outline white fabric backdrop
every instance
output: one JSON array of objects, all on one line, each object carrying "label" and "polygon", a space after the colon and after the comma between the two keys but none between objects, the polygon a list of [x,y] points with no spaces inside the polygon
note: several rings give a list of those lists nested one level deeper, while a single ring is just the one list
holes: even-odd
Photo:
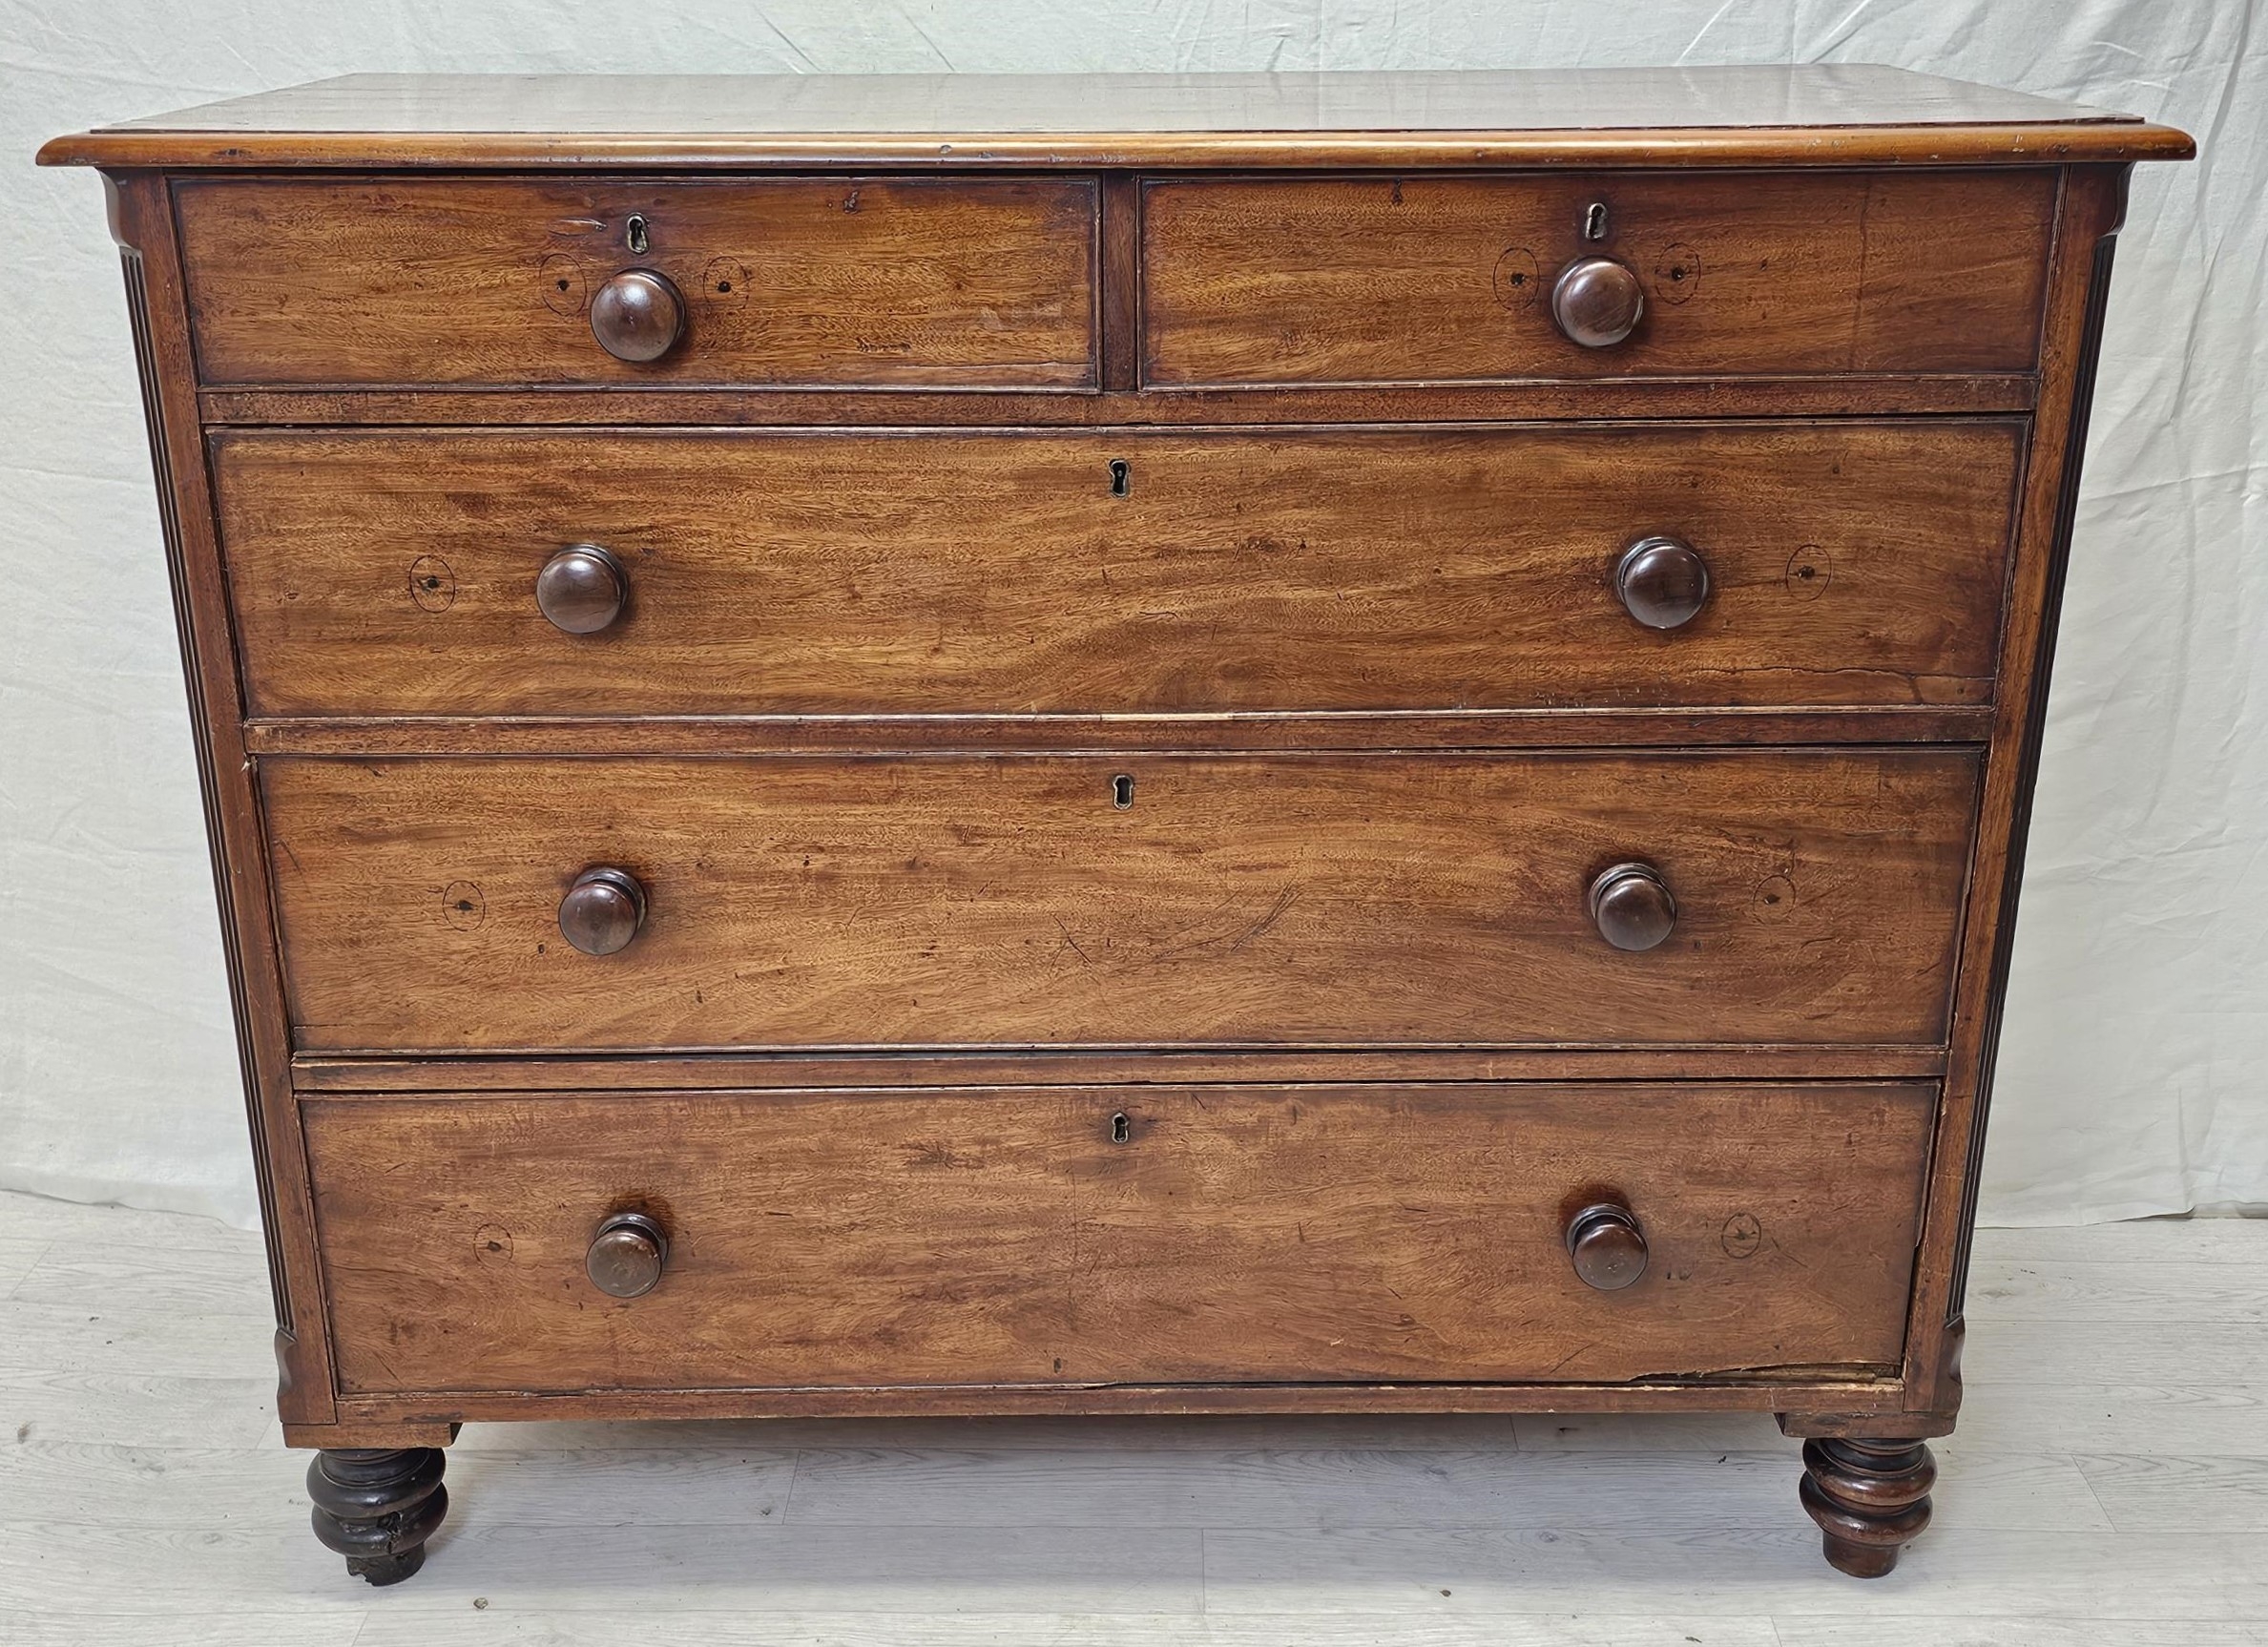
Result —
[{"label": "white fabric backdrop", "polygon": [[613,28],[616,8],[556,0],[0,0],[0,1187],[217,1214],[248,1225],[255,1217],[221,966],[160,547],[116,264],[93,176],[31,170],[35,143],[63,130],[354,70],[899,72],[1446,68],[1813,60],[1886,62],[2137,112],[2195,132],[2203,158],[2139,172],[2118,262],[2033,838],[1983,1202],[1987,1220],[2091,1220],[2268,1199],[2268,589],[2262,475],[2268,156],[2261,6],[2239,0],[1648,0],[1644,5],[1532,0],[670,0]]}]

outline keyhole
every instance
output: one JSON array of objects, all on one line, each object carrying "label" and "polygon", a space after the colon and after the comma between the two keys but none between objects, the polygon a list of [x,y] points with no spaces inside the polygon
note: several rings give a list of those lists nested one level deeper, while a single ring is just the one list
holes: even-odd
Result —
[{"label": "keyhole", "polygon": [[1589,206],[1585,218],[1583,231],[1584,239],[1592,241],[1602,240],[1607,237],[1608,225],[1608,208],[1604,202],[1594,202]]},{"label": "keyhole", "polygon": [[1112,496],[1124,497],[1129,494],[1131,466],[1127,459],[1112,459],[1109,464]]},{"label": "keyhole", "polygon": [[629,250],[635,254],[643,254],[649,250],[648,224],[642,215],[632,214],[627,220],[626,231],[626,243]]},{"label": "keyhole", "polygon": [[1134,781],[1131,775],[1121,774],[1114,776],[1112,783],[1113,806],[1118,809],[1130,809],[1134,801]]},{"label": "keyhole", "polygon": [[1130,1117],[1123,1112],[1113,1113],[1111,1121],[1112,1141],[1122,1144],[1129,1141],[1131,1131]]}]

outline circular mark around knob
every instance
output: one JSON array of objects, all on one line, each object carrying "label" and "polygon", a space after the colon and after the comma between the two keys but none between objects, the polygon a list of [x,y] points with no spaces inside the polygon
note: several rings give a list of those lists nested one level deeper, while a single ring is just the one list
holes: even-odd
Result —
[{"label": "circular mark around knob", "polygon": [[599,545],[580,543],[564,547],[552,554],[536,576],[535,602],[544,616],[563,633],[588,636],[614,623],[629,596],[628,573],[618,558]]},{"label": "circular mark around knob", "polygon": [[641,364],[658,360],[676,344],[682,329],[685,304],[676,287],[665,275],[648,269],[632,269],[614,275],[600,286],[590,305],[590,324],[594,337],[608,352],[626,362]]},{"label": "circular mark around knob", "polygon": [[478,884],[461,880],[452,882],[446,886],[443,893],[443,916],[450,927],[461,931],[476,930],[485,921],[485,900]]},{"label": "circular mark around knob", "polygon": [[1805,544],[1791,556],[1786,568],[1785,582],[1791,596],[1803,601],[1817,600],[1825,593],[1833,574],[1833,560],[1821,546]]},{"label": "circular mark around knob", "polygon": [[634,1299],[652,1291],[660,1280],[670,1248],[667,1237],[657,1221],[642,1213],[627,1212],[613,1215],[603,1221],[589,1248],[586,1261],[587,1276],[599,1290],[616,1299]]},{"label": "circular mark around knob", "polygon": [[1676,904],[1659,872],[1652,865],[1633,861],[1612,865],[1595,876],[1589,892],[1589,909],[1598,932],[1615,949],[1633,952],[1652,949],[1669,938],[1676,921]]},{"label": "circular mark around knob", "polygon": [[1577,1276],[1589,1286],[1601,1291],[1618,1290],[1633,1283],[1644,1274],[1648,1261],[1647,1243],[1630,1208],[1615,1202],[1599,1202],[1583,1208],[1568,1222],[1564,1241]]},{"label": "circular mark around knob", "polygon": [[1498,301],[1509,308],[1523,309],[1532,306],[1541,286],[1538,264],[1533,253],[1525,247],[1513,247],[1505,251],[1496,263],[1492,279],[1493,291]]},{"label": "circular mark around knob", "polygon": [[1711,589],[1707,563],[1694,548],[1678,539],[1664,534],[1639,539],[1625,552],[1616,567],[1616,594],[1633,618],[1650,629],[1670,630],[1686,624],[1702,609]]},{"label": "circular mark around knob", "polygon": [[1796,888],[1791,879],[1784,875],[1772,875],[1758,885],[1752,900],[1752,911],[1755,919],[1763,924],[1781,924],[1795,913],[1797,900]]},{"label": "circular mark around knob", "polygon": [[1690,300],[1697,289],[1701,269],[1697,252],[1691,246],[1681,242],[1674,242],[1661,249],[1653,267],[1654,295],[1666,303],[1679,305]]},{"label": "circular mark around knob", "polygon": [[1592,257],[1575,260],[1563,269],[1553,286],[1550,311],[1560,331],[1572,342],[1589,348],[1604,347],[1621,344],[1636,329],[1644,310],[1643,291],[1636,273],[1625,264],[1612,259]]},{"label": "circular mark around knob", "polygon": [[573,948],[592,956],[611,955],[624,949],[637,934],[647,912],[647,898],[641,884],[626,870],[604,865],[586,868],[577,876],[559,905],[558,924],[561,933]]},{"label": "circular mark around knob", "polygon": [[414,603],[425,612],[437,613],[448,610],[456,597],[457,588],[452,570],[446,560],[434,555],[421,555],[410,564],[407,576],[408,589]]},{"label": "circular mark around knob", "polygon": [[718,305],[740,302],[747,296],[751,279],[747,266],[737,259],[720,257],[712,260],[703,272],[700,295],[707,303]]},{"label": "circular mark around knob", "polygon": [[505,1226],[491,1222],[479,1227],[474,1234],[474,1249],[476,1261],[481,1263],[495,1266],[509,1265],[511,1261],[513,1249],[512,1236]]},{"label": "circular mark around knob", "polygon": [[538,271],[539,288],[546,306],[557,314],[571,319],[583,314],[587,300],[587,284],[582,269],[573,258],[562,253],[554,253],[543,259]]}]

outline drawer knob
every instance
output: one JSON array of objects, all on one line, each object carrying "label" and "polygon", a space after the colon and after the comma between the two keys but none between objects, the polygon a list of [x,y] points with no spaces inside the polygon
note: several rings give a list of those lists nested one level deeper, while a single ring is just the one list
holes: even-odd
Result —
[{"label": "drawer knob", "polygon": [[1562,270],[1553,287],[1551,313],[1560,331],[1574,344],[1592,348],[1611,346],[1624,342],[1637,326],[1644,310],[1643,293],[1636,274],[1629,266],[1612,259],[1594,257],[1576,260]]},{"label": "drawer knob", "polygon": [[582,543],[568,546],[553,553],[538,574],[535,591],[537,606],[546,618],[562,632],[573,635],[589,635],[609,627],[618,616],[628,597],[627,571],[614,554],[598,545]]},{"label": "drawer knob", "polygon": [[1650,536],[1633,543],[1621,557],[1616,571],[1616,593],[1633,618],[1651,629],[1667,630],[1684,625],[1701,610],[1711,588],[1706,561],[1690,545],[1670,536]]},{"label": "drawer knob", "polygon": [[641,884],[630,872],[611,866],[593,866],[580,872],[561,901],[558,913],[559,931],[576,949],[593,956],[612,955],[627,947],[638,931],[646,915],[647,898]]},{"label": "drawer knob", "polygon": [[1669,937],[1675,924],[1676,905],[1658,870],[1643,862],[1626,862],[1610,866],[1595,877],[1589,891],[1590,911],[1600,935],[1618,949],[1640,952],[1657,947]]},{"label": "drawer knob", "polygon": [[591,1282],[602,1292],[618,1299],[637,1298],[653,1290],[660,1280],[670,1246],[665,1234],[657,1221],[641,1213],[621,1212],[605,1219],[588,1248],[586,1270]]},{"label": "drawer knob", "polygon": [[601,285],[592,301],[590,315],[591,329],[600,345],[620,360],[646,364],[666,355],[677,341],[683,325],[684,304],[676,286],[665,276],[653,270],[634,269],[615,274]]},{"label": "drawer knob", "polygon": [[1647,1242],[1630,1208],[1615,1202],[1599,1202],[1585,1207],[1569,1221],[1565,1234],[1565,1243],[1577,1277],[1588,1285],[1601,1291],[1617,1290],[1631,1285],[1644,1274],[1648,1260]]}]

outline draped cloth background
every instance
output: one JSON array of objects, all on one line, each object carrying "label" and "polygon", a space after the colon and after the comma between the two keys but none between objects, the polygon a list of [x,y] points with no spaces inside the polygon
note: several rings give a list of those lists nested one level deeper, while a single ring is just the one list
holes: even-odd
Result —
[{"label": "draped cloth background", "polygon": [[65,130],[350,71],[1005,72],[1410,69],[1801,61],[1883,62],[2139,113],[2195,133],[2199,162],[2140,169],[2120,246],[2032,840],[1983,1199],[1987,1221],[2074,1222],[2268,1200],[2268,514],[2262,496],[2268,364],[2262,284],[2268,266],[2268,73],[2257,0],[1658,0],[1642,6],[1531,0],[685,0],[641,10],[635,31],[596,27],[602,9],[562,0],[0,0],[0,1187],[255,1220],[239,1081],[168,594],[117,266],[93,176],[32,170],[36,142]]}]

